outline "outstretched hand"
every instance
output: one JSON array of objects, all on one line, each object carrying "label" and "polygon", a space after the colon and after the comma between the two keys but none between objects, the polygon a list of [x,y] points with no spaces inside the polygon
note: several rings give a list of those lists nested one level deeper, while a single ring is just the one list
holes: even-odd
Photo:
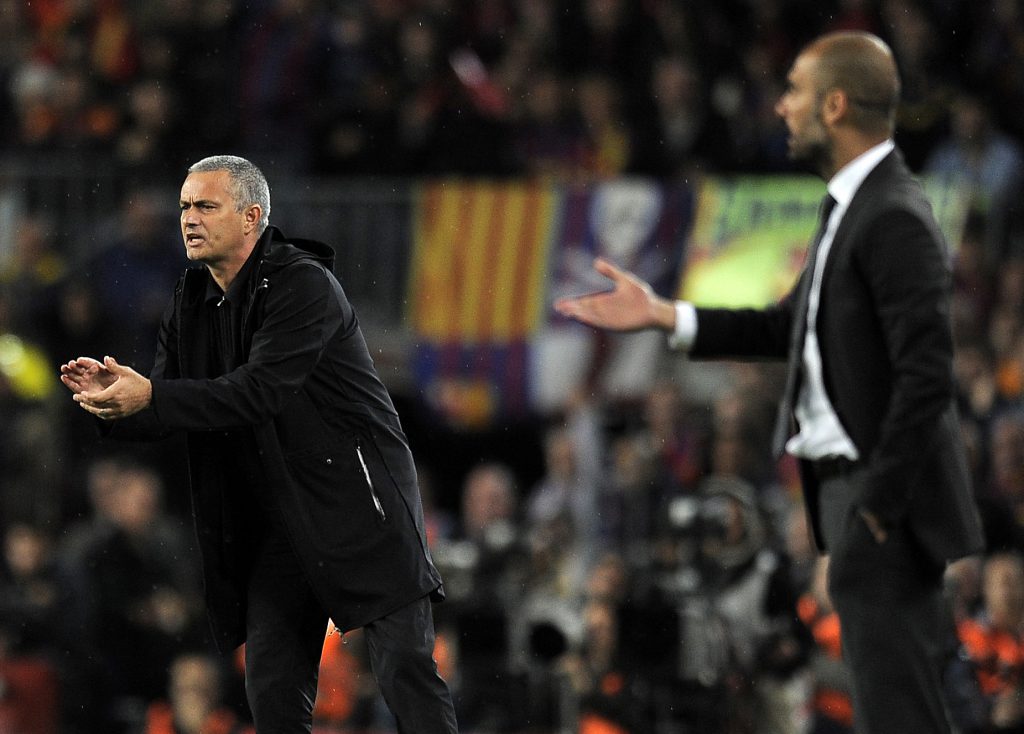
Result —
[{"label": "outstretched hand", "polygon": [[658,328],[671,331],[675,324],[675,308],[672,302],[655,294],[650,285],[633,274],[618,268],[602,257],[594,260],[594,270],[613,281],[613,290],[557,299],[553,307],[563,315],[593,326],[618,331],[634,331],[649,328]]},{"label": "outstretched hand", "polygon": [[152,387],[150,381],[129,367],[120,365],[114,358],[107,356],[102,362],[88,357],[80,357],[61,366],[61,381],[72,391],[74,400],[85,410],[104,420],[124,418],[142,410],[151,403]]}]

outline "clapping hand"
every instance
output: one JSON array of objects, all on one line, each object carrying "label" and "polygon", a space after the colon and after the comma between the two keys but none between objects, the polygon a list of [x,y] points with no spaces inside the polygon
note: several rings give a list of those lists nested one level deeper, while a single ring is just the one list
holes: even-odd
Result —
[{"label": "clapping hand", "polygon": [[123,418],[140,411],[151,403],[152,387],[150,381],[129,367],[118,364],[114,358],[108,356],[101,362],[89,357],[80,357],[61,366],[61,380],[73,394],[73,398],[83,409],[104,420]]}]

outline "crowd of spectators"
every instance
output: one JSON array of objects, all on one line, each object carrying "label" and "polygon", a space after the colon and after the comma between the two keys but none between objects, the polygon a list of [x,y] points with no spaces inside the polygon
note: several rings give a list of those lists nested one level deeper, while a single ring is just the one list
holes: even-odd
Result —
[{"label": "crowd of spectators", "polygon": [[823,30],[856,28],[877,32],[892,43],[903,74],[905,102],[900,117],[900,143],[913,167],[921,166],[949,129],[948,111],[954,98],[966,91],[978,95],[998,126],[1016,137],[1024,133],[1024,55],[1021,51],[1021,9],[1011,0],[995,2],[891,0],[697,0],[571,0],[555,3],[533,0],[161,0],[141,4],[115,0],[4,0],[0,5],[0,121],[8,132],[0,142],[4,151],[58,151],[110,161],[139,178],[173,171],[213,150],[232,150],[286,171],[357,175],[436,174],[606,176],[630,172],[683,177],[703,171],[771,171],[786,167],[784,141],[772,117],[785,70],[802,43]]},{"label": "crowd of spectators", "polygon": [[[80,160],[114,166],[127,194],[101,249],[84,261],[73,238],[47,210],[19,213],[0,263],[0,731],[6,734],[238,734],[250,730],[237,660],[214,657],[205,623],[180,456],[173,444],[141,449],[100,443],[91,420],[60,392],[55,366],[73,355],[111,353],[145,371],[162,305],[184,264],[172,216],[137,181],[177,183],[187,163],[216,151],[250,155],[273,176],[543,176],[571,183],[634,173],[684,180],[705,173],[786,172],[784,136],[771,111],[790,60],[804,42],[825,29],[858,28],[875,31],[893,45],[905,84],[896,137],[915,171],[961,180],[972,212],[953,247],[955,363],[963,430],[988,540],[987,553],[952,566],[947,579],[959,638],[951,636],[947,687],[954,716],[965,734],[1024,729],[1024,323],[1024,10],[1016,0],[919,2],[911,0],[280,0],[37,0],[0,0],[0,160]],[[568,397],[559,412],[473,436],[429,424],[414,394],[396,394],[421,470],[430,542],[450,597],[436,608],[439,665],[453,688],[462,730],[468,734],[498,732],[817,734],[850,731],[849,685],[819,561],[810,545],[794,465],[766,455],[779,372],[754,365],[716,366],[715,394],[693,389],[701,367],[666,355],[665,379],[637,401],[614,401],[588,389]],[[322,732],[390,732],[358,632],[327,635],[315,718]]]}]

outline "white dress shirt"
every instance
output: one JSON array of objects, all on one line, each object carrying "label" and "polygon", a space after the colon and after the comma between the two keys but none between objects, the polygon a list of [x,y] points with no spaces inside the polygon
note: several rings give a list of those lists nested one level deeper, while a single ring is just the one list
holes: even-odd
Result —
[{"label": "white dress shirt", "polygon": [[[828,182],[827,191],[836,201],[819,246],[808,301],[807,328],[802,356],[804,372],[795,408],[795,414],[800,431],[786,443],[786,452],[810,460],[839,456],[854,460],[859,459],[859,452],[840,422],[830,402],[824,386],[821,355],[816,330],[816,318],[819,306],[822,277],[835,234],[850,203],[865,178],[895,147],[891,139],[873,147],[846,165]],[[688,350],[695,340],[698,326],[695,307],[690,302],[676,301],[676,328],[669,338],[669,343],[672,348]]]}]

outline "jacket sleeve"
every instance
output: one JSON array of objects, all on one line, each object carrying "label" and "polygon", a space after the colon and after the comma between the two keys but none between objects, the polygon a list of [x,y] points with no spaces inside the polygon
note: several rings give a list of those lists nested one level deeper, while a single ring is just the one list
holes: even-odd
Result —
[{"label": "jacket sleeve", "polygon": [[[170,300],[164,312],[158,333],[157,346],[153,367],[149,375],[150,381],[172,379],[178,376],[178,366],[177,347],[178,343],[177,302],[180,297],[182,283],[180,280],[174,295]],[[158,419],[152,405],[127,418],[111,421],[97,419],[101,435],[123,441],[150,441],[165,438],[174,431]]]},{"label": "jacket sleeve", "polygon": [[155,415],[162,424],[175,429],[196,430],[213,430],[262,424],[279,413],[283,404],[300,389],[317,364],[327,343],[339,331],[354,328],[354,316],[333,276],[316,263],[302,262],[285,267],[271,283],[265,297],[261,322],[255,333],[246,363],[226,375],[211,379],[154,379],[152,404]]},{"label": "jacket sleeve", "polygon": [[793,314],[793,302],[799,286],[779,302],[763,309],[747,309],[697,308],[697,335],[688,356],[697,359],[712,358],[759,359],[785,360],[788,356],[789,344]]},{"label": "jacket sleeve", "polygon": [[955,387],[952,369],[953,348],[949,312],[949,271],[942,241],[936,229],[917,212],[903,209],[878,218],[870,229],[858,256],[872,296],[892,374],[889,402],[881,423],[878,440],[867,459],[861,498],[862,506],[892,523],[907,512],[916,478],[931,456],[941,417],[953,400]]}]

